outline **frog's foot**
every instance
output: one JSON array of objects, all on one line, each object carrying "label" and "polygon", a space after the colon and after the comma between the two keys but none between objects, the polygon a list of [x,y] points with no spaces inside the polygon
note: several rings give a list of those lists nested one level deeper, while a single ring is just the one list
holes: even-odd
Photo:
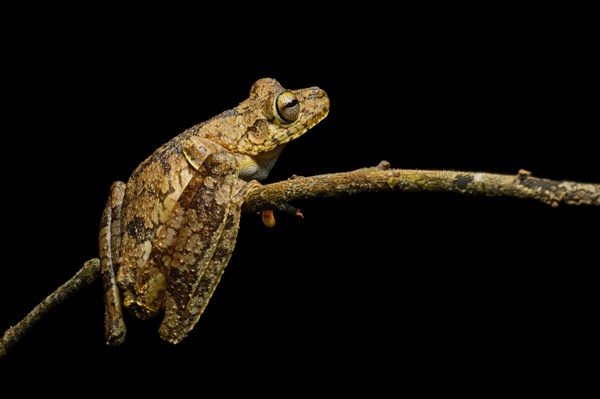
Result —
[{"label": "frog's foot", "polygon": [[265,211],[258,212],[262,214],[262,221],[265,226],[271,228],[275,226],[275,219],[274,215],[273,210],[265,210]]},{"label": "frog's foot", "polygon": [[[260,211],[256,213],[261,215],[264,226],[271,228],[275,226],[274,210],[275,210],[301,217],[302,218],[304,217],[301,211],[296,207],[286,202],[278,202],[269,204],[273,208]],[[262,186],[262,184],[255,180],[251,180],[243,185],[241,189],[238,189],[238,197],[243,199],[247,198],[248,194],[252,191]]]},{"label": "frog's foot", "polygon": [[[260,212],[256,212],[261,214],[262,221],[265,226],[271,228],[275,226],[275,219],[274,212],[271,208],[270,210],[264,210]],[[289,204],[281,204],[285,207],[277,210],[282,210],[287,213],[293,214],[301,218],[305,218],[301,211],[297,208]]]}]

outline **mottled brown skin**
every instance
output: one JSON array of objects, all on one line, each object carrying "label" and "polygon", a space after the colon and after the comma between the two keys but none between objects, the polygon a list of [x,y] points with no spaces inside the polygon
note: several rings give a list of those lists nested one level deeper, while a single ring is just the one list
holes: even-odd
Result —
[{"label": "mottled brown skin", "polygon": [[105,333],[108,344],[118,345],[123,341],[126,332],[122,311],[122,303],[132,314],[144,319],[155,316],[164,310],[164,317],[158,334],[169,343],[178,343],[190,332],[199,319],[218,283],[235,246],[242,204],[248,192],[266,177],[286,143],[302,135],[326,116],[329,109],[329,101],[325,92],[317,87],[297,90],[285,90],[275,79],[263,78],[253,84],[248,98],[236,107],[185,131],[158,149],[133,172],[127,183],[114,182],[102,219],[100,235],[100,254],[105,297]]}]

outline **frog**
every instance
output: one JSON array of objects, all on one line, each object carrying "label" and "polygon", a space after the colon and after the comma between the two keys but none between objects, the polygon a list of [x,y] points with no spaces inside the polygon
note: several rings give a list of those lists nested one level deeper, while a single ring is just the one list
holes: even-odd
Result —
[{"label": "frog", "polygon": [[187,129],[158,148],[133,171],[126,182],[116,181],[111,185],[110,194],[101,217],[99,239],[101,273],[105,304],[104,331],[107,345],[120,345],[126,337],[125,309],[139,319],[148,319],[163,315],[157,334],[168,343],[177,344],[189,334],[199,320],[215,290],[231,257],[237,239],[243,202],[251,191],[259,186],[268,175],[287,143],[300,137],[326,117],[329,111],[329,98],[325,91],[316,86],[294,90],[285,89],[275,78],[261,78],[253,83],[248,97],[235,107]]}]

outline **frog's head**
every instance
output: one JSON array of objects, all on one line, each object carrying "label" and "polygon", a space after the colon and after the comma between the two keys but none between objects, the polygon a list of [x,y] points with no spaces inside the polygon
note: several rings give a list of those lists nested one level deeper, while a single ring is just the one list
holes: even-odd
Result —
[{"label": "frog's head", "polygon": [[294,90],[288,90],[282,87],[275,79],[264,78],[255,82],[251,88],[249,98],[243,102],[235,109],[242,118],[245,131],[238,141],[234,152],[245,155],[254,156],[282,149],[284,145],[302,135],[327,116],[329,109],[329,100],[327,94],[321,89],[316,87]]},{"label": "frog's head", "polygon": [[225,112],[210,120],[203,127],[204,136],[211,139],[236,155],[240,168],[240,178],[247,180],[253,179],[262,180],[266,177],[286,144],[302,135],[327,116],[329,109],[329,100],[327,94],[321,89],[316,87],[294,90],[286,90],[275,79],[264,78],[255,82],[251,88],[249,97],[235,108]]}]

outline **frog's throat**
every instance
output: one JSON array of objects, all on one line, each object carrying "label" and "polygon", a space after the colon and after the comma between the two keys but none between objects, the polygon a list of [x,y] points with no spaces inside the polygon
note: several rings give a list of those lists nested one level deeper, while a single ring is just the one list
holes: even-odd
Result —
[{"label": "frog's throat", "polygon": [[283,144],[270,151],[264,152],[254,156],[236,154],[236,158],[239,166],[239,178],[246,181],[255,180],[261,181],[265,179],[274,165],[286,144]]}]

